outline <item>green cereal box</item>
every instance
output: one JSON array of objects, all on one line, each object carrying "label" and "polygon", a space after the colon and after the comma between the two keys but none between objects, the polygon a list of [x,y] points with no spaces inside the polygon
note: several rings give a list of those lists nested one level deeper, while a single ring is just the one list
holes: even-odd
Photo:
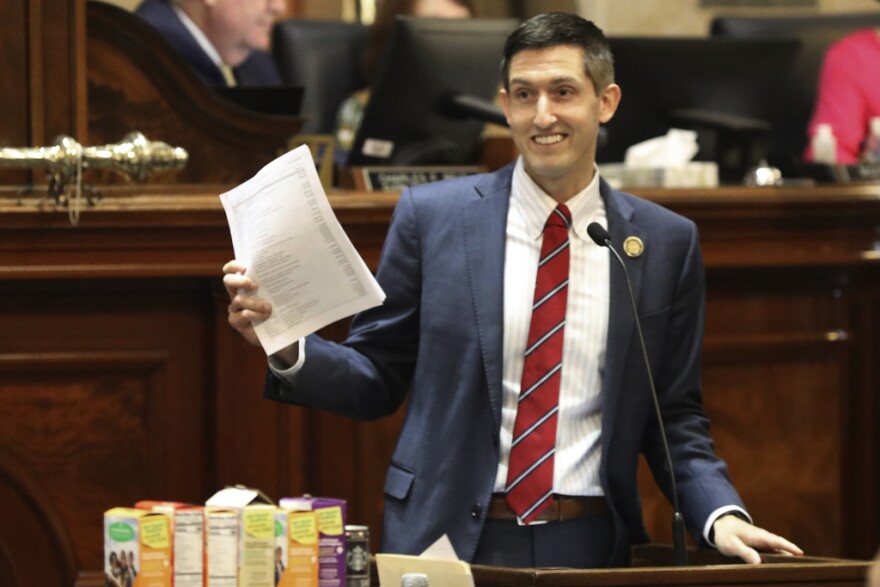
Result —
[{"label": "green cereal box", "polygon": [[172,579],[172,555],[171,522],[166,514],[131,508],[114,508],[104,512],[104,552],[105,584],[111,587],[171,587]]}]

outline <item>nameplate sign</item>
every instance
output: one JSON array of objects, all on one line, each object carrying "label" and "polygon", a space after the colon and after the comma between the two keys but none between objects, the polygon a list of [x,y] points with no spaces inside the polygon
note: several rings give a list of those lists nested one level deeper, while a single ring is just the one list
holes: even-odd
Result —
[{"label": "nameplate sign", "polygon": [[403,166],[387,167],[351,167],[349,176],[351,183],[348,187],[359,190],[370,191],[400,191],[407,187],[485,172],[486,168],[479,166],[421,166],[417,167]]}]

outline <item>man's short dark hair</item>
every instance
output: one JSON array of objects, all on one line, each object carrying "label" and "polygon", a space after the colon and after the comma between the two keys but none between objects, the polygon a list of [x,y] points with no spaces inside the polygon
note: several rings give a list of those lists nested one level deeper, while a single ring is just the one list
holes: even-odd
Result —
[{"label": "man's short dark hair", "polygon": [[574,14],[559,12],[551,12],[538,15],[524,22],[509,36],[505,44],[501,69],[503,87],[508,90],[510,61],[518,53],[525,50],[543,49],[563,45],[579,46],[584,52],[584,68],[586,76],[591,79],[597,94],[608,85],[614,82],[614,70],[613,57],[607,40],[600,28],[592,22]]}]

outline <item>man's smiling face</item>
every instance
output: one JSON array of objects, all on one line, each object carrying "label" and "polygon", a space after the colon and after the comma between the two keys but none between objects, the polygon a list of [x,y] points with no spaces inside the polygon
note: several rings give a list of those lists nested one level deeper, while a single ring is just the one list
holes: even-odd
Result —
[{"label": "man's smiling face", "polygon": [[612,83],[597,94],[592,81],[585,73],[583,48],[571,45],[560,45],[542,49],[528,49],[515,54],[510,62],[507,90],[502,90],[502,104],[510,126],[513,139],[524,159],[525,170],[540,187],[559,201],[564,201],[582,190],[592,180],[599,124],[610,120],[616,109],[620,96],[620,89]]}]

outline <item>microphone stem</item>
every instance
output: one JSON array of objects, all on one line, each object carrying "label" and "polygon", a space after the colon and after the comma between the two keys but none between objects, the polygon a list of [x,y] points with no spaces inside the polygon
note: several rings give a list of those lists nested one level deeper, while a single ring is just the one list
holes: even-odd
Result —
[{"label": "microphone stem", "polygon": [[657,421],[668,469],[670,473],[671,488],[674,511],[672,526],[673,534],[673,542],[676,566],[687,566],[687,554],[685,536],[685,527],[683,517],[680,512],[674,471],[661,411],[648,356],[631,282],[623,260],[611,244],[610,239],[606,239],[605,244],[617,260],[623,270],[628,291],[641,350],[646,370]]}]

